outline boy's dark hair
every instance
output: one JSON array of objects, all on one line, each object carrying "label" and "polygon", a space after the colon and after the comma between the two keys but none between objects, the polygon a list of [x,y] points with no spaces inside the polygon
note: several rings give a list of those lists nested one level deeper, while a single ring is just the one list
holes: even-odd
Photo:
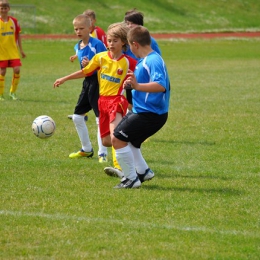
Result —
[{"label": "boy's dark hair", "polygon": [[132,28],[128,31],[127,36],[128,42],[132,44],[133,42],[137,42],[138,43],[142,46],[152,45],[151,44],[151,37],[149,32],[148,29],[142,26],[137,26]]},{"label": "boy's dark hair", "polygon": [[139,12],[136,8],[130,10],[125,13],[124,21],[126,22],[130,22],[138,25],[142,25],[142,27],[144,23],[143,21],[144,17],[143,13]]}]

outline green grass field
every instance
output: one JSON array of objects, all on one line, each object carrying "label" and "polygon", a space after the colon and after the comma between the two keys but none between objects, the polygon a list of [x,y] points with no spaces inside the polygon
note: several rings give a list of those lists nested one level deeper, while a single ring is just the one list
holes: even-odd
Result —
[{"label": "green grass field", "polygon": [[[68,0],[65,2],[62,0],[46,0],[42,1],[36,0],[13,0],[9,2],[12,4],[11,13],[20,20],[23,29],[23,33],[54,34],[73,34],[72,22],[73,18],[87,9],[91,9],[95,10],[97,17],[97,24],[105,30],[112,23],[122,21],[126,11],[135,7],[144,13],[144,24],[153,32],[193,32],[236,31],[243,31],[248,30],[253,31],[260,30],[260,0],[235,0],[221,1],[209,0],[205,1],[199,0],[158,0],[154,1],[146,0],[141,0],[137,1],[127,0],[122,1],[118,0],[102,0],[96,1]],[[29,8],[33,6],[36,8]]]},{"label": "green grass field", "polygon": [[[172,92],[169,119],[163,129],[143,144],[142,151],[150,167],[154,170],[156,177],[138,190],[114,190],[113,188],[120,180],[104,175],[102,167],[112,164],[110,150],[109,164],[99,164],[97,158],[72,160],[68,158],[68,154],[79,149],[80,145],[73,123],[66,117],[73,112],[81,86],[81,80],[70,81],[54,90],[52,86],[56,78],[79,69],[78,64],[69,61],[75,41],[46,41],[30,40],[24,41],[24,49],[27,55],[23,62],[20,85],[17,94],[20,100],[15,102],[7,99],[0,103],[0,172],[0,259],[157,259],[234,259],[259,259],[260,251],[259,201],[260,153],[259,137],[260,93],[260,40],[230,40],[217,40],[163,41],[159,42],[171,77]],[[32,134],[31,125],[35,117],[46,113],[56,121],[57,129],[53,137],[46,140],[39,139]],[[90,111],[88,124],[93,145],[97,152],[95,115]],[[6,96],[8,92],[11,74],[10,68],[7,79]]]}]

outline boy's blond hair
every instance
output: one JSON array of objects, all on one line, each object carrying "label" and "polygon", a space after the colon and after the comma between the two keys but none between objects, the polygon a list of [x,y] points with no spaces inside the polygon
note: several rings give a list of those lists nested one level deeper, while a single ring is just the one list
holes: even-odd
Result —
[{"label": "boy's blond hair", "polygon": [[124,43],[123,47],[123,51],[126,51],[127,49],[128,42],[127,39],[127,33],[129,29],[127,26],[124,22],[117,22],[119,23],[114,23],[109,26],[107,30],[107,35],[109,35],[116,38],[120,38],[123,43]]},{"label": "boy's blond hair", "polygon": [[76,23],[81,23],[85,24],[84,23],[88,26],[90,27],[91,23],[91,21],[89,17],[83,14],[81,14],[77,16],[73,19],[73,24]]}]

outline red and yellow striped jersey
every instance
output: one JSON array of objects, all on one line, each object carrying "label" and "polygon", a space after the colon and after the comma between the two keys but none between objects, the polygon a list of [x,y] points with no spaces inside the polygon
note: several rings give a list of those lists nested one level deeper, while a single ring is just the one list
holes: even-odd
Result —
[{"label": "red and yellow striped jersey", "polygon": [[124,54],[117,60],[112,59],[109,51],[99,53],[94,56],[86,67],[82,69],[82,72],[88,76],[92,74],[96,69],[98,73],[99,89],[100,96],[111,96],[122,95],[124,91],[123,87],[123,83],[126,78],[126,75],[129,69],[134,71],[136,64],[136,60]]},{"label": "red and yellow striped jersey", "polygon": [[18,36],[21,31],[20,25],[19,25],[18,21],[14,17],[8,16],[8,20],[7,22],[3,21],[0,17],[0,60],[7,60],[20,59],[19,50],[17,44],[17,42]]}]

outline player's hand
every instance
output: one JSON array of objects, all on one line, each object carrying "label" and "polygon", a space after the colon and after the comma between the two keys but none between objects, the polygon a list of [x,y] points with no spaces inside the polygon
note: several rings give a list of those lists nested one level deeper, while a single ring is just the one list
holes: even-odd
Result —
[{"label": "player's hand", "polygon": [[26,56],[26,55],[22,50],[21,53],[22,58],[25,58]]},{"label": "player's hand", "polygon": [[77,57],[77,55],[72,55],[74,56],[70,56],[70,61],[73,62]]},{"label": "player's hand", "polygon": [[56,87],[60,87],[58,86],[62,84],[66,81],[65,80],[64,78],[59,78],[61,79],[57,79],[54,83],[53,85],[54,89]]},{"label": "player's hand", "polygon": [[129,89],[129,85],[132,89],[136,89],[138,86],[138,82],[137,84],[136,78],[133,72],[134,71],[128,70],[128,72],[126,76],[127,77],[125,81],[124,82],[123,86],[125,89]]},{"label": "player's hand", "polygon": [[89,59],[85,57],[85,58],[82,59],[81,65],[84,67],[86,67],[88,65],[89,61]]}]

